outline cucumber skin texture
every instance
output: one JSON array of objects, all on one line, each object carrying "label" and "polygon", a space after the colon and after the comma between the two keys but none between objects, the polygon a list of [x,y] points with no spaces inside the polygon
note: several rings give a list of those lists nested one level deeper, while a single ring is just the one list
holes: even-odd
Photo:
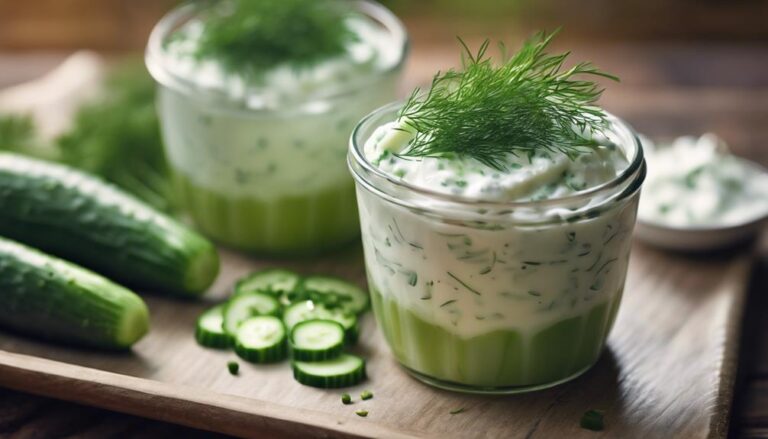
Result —
[{"label": "cucumber skin texture", "polygon": [[0,153],[0,235],[10,238],[87,267],[118,281],[141,288],[184,296],[199,296],[211,285],[218,273],[219,259],[215,248],[211,242],[169,217],[156,211],[130,195],[97,178],[65,166],[36,160],[9,153]]},{"label": "cucumber skin texture", "polygon": [[22,333],[74,345],[107,349],[127,349],[147,333],[149,328],[149,313],[143,300],[132,292],[93,272],[12,241],[0,238],[0,326]]}]

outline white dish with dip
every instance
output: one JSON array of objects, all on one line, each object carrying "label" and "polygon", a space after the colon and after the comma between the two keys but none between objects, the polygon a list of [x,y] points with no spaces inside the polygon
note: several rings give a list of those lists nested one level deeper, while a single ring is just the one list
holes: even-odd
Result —
[{"label": "white dish with dip", "polygon": [[690,136],[680,137],[670,144],[657,146],[647,139],[642,139],[648,165],[648,177],[641,198],[635,235],[647,243],[672,250],[685,251],[704,251],[727,247],[749,240],[762,229],[768,219],[768,172],[756,163],[732,155],[723,141],[713,134],[706,134],[698,138]]}]

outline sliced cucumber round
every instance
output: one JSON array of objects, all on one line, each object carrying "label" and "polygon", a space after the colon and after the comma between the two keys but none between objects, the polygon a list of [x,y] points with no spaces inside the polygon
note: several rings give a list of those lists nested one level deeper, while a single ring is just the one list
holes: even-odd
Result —
[{"label": "sliced cucumber round", "polygon": [[278,316],[280,313],[280,304],[275,298],[265,293],[246,293],[232,297],[224,310],[224,321],[223,325],[225,332],[234,336],[242,323],[250,317],[259,316]]},{"label": "sliced cucumber round", "polygon": [[364,380],[366,376],[365,367],[365,362],[362,358],[348,354],[342,354],[337,357],[332,359],[316,362],[294,361],[293,366],[294,378],[299,382],[305,385],[322,388],[335,388],[351,386],[358,384]]},{"label": "sliced cucumber round", "polygon": [[345,332],[343,326],[339,323],[332,320],[316,319],[314,320],[307,320],[297,323],[292,329],[290,333],[290,343],[292,355],[295,360],[306,361],[319,361],[334,358],[341,354],[345,340]]},{"label": "sliced cucumber round", "polygon": [[218,305],[206,311],[198,318],[196,326],[195,338],[200,345],[213,348],[222,349],[230,347],[232,343],[232,339],[231,335],[225,332],[223,326],[224,319],[223,315],[224,305]]},{"label": "sliced cucumber round", "polygon": [[329,308],[323,304],[309,300],[305,300],[291,305],[286,308],[283,313],[283,320],[289,332],[299,323],[303,321],[321,319],[337,321],[344,328],[345,334],[345,339],[347,343],[355,343],[358,337],[358,321],[356,315],[348,313],[339,308]]},{"label": "sliced cucumber round", "polygon": [[296,273],[289,270],[273,268],[253,273],[237,281],[235,288],[235,294],[251,293],[258,292],[268,294],[276,298],[280,298],[298,290],[301,283],[301,276]]},{"label": "sliced cucumber round", "polygon": [[242,323],[238,329],[235,338],[235,352],[242,358],[250,362],[259,363],[266,363],[279,361],[285,358],[287,353],[285,328],[282,322],[279,318],[272,316],[259,316],[249,318]]},{"label": "sliced cucumber round", "polygon": [[347,312],[358,314],[364,311],[369,306],[369,297],[366,291],[354,284],[340,278],[325,276],[312,276],[306,278],[303,283],[301,288],[303,296],[318,303],[322,303],[331,308],[339,307]]}]

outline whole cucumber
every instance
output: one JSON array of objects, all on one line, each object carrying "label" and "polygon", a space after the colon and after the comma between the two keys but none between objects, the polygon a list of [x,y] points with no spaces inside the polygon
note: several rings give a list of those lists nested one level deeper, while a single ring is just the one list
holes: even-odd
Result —
[{"label": "whole cucumber", "polygon": [[0,153],[0,235],[18,241],[89,268],[110,278],[138,288],[192,296],[200,295],[211,285],[218,273],[219,263],[217,251],[210,241],[171,218],[157,211],[130,195],[95,177],[62,165],[32,159],[9,153]]},{"label": "whole cucumber", "polygon": [[12,241],[0,238],[0,326],[22,333],[84,346],[112,349],[127,349],[147,333],[149,326],[148,310],[142,299],[132,292],[93,272]]}]

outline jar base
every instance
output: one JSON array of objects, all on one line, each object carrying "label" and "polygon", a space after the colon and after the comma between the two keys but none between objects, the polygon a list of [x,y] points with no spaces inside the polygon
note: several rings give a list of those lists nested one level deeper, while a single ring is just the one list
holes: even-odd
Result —
[{"label": "jar base", "polygon": [[400,364],[401,367],[417,380],[430,386],[445,390],[461,393],[483,395],[506,395],[523,394],[548,389],[566,383],[575,379],[582,375],[592,368],[596,362],[595,362],[562,379],[552,382],[523,386],[504,386],[498,387],[474,386],[437,379],[423,374]]}]

